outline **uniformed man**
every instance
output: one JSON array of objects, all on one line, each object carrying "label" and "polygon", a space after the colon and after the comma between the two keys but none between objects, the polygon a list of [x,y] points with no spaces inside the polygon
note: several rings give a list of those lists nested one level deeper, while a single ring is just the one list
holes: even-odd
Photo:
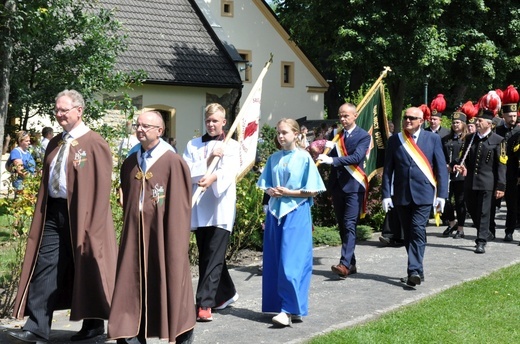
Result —
[{"label": "uniformed man", "polygon": [[[519,96],[515,88],[511,84],[504,92],[502,110],[503,123],[496,127],[495,132],[504,138],[506,142],[507,165],[506,178],[506,188],[504,197],[507,208],[504,241],[509,242],[513,240],[513,232],[518,226],[519,206],[517,188],[519,162],[517,156],[520,146],[520,128],[516,124],[518,112],[517,103]],[[502,198],[496,201],[499,207]]]},{"label": "uniformed man", "polygon": [[446,106],[446,102],[443,94],[438,94],[435,99],[431,102],[430,106],[431,114],[429,121],[430,126],[424,130],[430,131],[438,134],[442,139],[449,135],[450,131],[447,129],[441,126],[442,114],[444,110],[445,112]]},{"label": "uniformed man", "polygon": [[477,236],[475,253],[485,253],[485,246],[488,240],[493,240],[495,235],[490,229],[490,224],[495,214],[494,200],[503,197],[505,188],[507,155],[506,154],[506,143],[504,139],[492,131],[493,112],[484,108],[477,116],[476,124],[477,132],[466,137],[462,150],[462,158],[452,167],[465,177],[464,194],[468,211],[477,229]]}]

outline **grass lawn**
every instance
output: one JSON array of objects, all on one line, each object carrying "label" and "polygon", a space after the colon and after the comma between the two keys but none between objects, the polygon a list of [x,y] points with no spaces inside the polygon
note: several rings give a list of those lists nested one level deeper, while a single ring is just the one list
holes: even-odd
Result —
[{"label": "grass lawn", "polygon": [[413,305],[407,306],[365,324],[342,330],[335,331],[311,340],[309,344],[360,343],[495,343],[520,343],[520,328],[519,324],[520,308],[520,265],[514,265],[493,273],[489,276],[475,281],[468,282],[445,291],[440,294],[423,300]]}]

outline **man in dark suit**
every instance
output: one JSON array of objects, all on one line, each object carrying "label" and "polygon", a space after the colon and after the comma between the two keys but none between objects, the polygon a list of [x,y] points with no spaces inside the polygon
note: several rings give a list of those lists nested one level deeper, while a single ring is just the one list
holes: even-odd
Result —
[{"label": "man in dark suit", "polygon": [[492,131],[492,120],[494,116],[493,111],[483,110],[477,116],[476,126],[477,132],[466,137],[462,150],[463,154],[466,158],[464,161],[460,160],[453,168],[465,176],[464,195],[468,211],[477,229],[477,236],[475,253],[485,253],[485,246],[488,240],[494,239],[494,234],[490,229],[490,223],[494,219],[495,211],[494,200],[503,197],[506,184],[506,166],[507,162],[506,147],[506,142],[503,138]]},{"label": "man in dark suit", "polygon": [[339,109],[339,118],[343,128],[339,141],[335,144],[328,142],[327,147],[332,148],[331,157],[321,153],[317,160],[332,166],[327,189],[332,193],[333,204],[342,242],[341,256],[339,264],[331,266],[331,270],[342,278],[357,272],[356,265],[356,258],[354,253],[356,241],[356,227],[365,199],[365,193],[368,187],[368,181],[363,169],[363,163],[370,145],[371,137],[366,131],[356,125],[355,121],[358,116],[355,104],[345,103]]},{"label": "man in dark suit", "polygon": [[[419,285],[424,278],[423,261],[426,243],[426,227],[432,207],[438,212],[442,212],[448,193],[448,173],[440,136],[421,129],[423,121],[423,112],[418,108],[412,107],[407,109],[403,118],[403,131],[389,138],[385,155],[385,161],[382,182],[383,208],[386,212],[395,206],[403,229],[405,245],[408,255],[408,275],[400,280],[412,287]],[[391,194],[392,182],[393,184],[393,195]]]},{"label": "man in dark suit", "polygon": [[[495,129],[496,134],[503,137],[506,142],[506,153],[508,157],[506,167],[506,188],[504,198],[507,206],[504,241],[509,242],[513,240],[513,234],[515,229],[519,224],[518,218],[520,212],[518,198],[518,186],[517,188],[519,174],[518,171],[519,167],[518,154],[518,145],[520,142],[520,127],[516,126],[518,108],[516,103],[502,105],[501,109],[503,116],[503,123],[497,126]],[[497,199],[496,204],[499,208],[502,199]]]},{"label": "man in dark suit", "polygon": [[441,126],[442,113],[436,111],[432,111],[431,117],[430,120],[430,126],[424,130],[436,133],[440,136],[441,140],[442,139],[450,134],[450,132],[448,129]]}]

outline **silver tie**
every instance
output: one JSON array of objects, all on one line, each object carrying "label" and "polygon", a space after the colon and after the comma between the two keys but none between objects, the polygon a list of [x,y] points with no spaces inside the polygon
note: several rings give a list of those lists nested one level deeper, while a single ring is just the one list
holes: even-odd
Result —
[{"label": "silver tie", "polygon": [[55,195],[59,192],[61,168],[66,147],[67,143],[67,140],[71,137],[70,134],[66,133],[67,134],[64,134],[62,139],[64,143],[62,143],[59,151],[57,157],[52,176],[51,177],[51,186],[53,191]]}]

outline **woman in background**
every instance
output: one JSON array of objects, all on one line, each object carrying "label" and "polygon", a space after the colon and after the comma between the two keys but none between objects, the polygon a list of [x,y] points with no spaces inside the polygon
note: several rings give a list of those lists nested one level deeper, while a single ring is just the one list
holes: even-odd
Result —
[{"label": "woman in background", "polygon": [[23,179],[29,174],[34,175],[36,163],[29,149],[31,143],[31,139],[29,133],[25,131],[19,131],[16,135],[16,142],[19,145],[12,150],[7,164],[9,169],[12,173],[13,178],[12,183],[13,187],[18,191],[23,189]]}]

